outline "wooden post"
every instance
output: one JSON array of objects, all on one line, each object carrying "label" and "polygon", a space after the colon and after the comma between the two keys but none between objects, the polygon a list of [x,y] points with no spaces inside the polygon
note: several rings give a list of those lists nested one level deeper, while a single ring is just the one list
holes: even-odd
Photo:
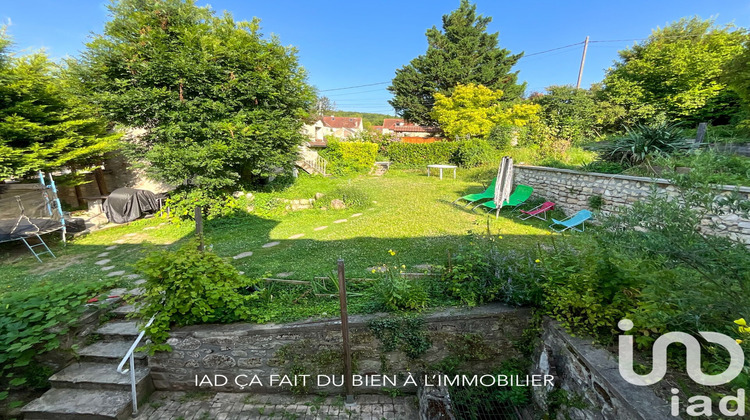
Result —
[{"label": "wooden post", "polygon": [[341,323],[344,358],[344,376],[346,395],[346,404],[354,404],[351,352],[349,336],[347,301],[345,277],[344,260],[339,258],[337,263],[338,267],[339,294],[340,300]]},{"label": "wooden post", "polygon": [[586,57],[587,49],[589,41],[589,36],[587,36],[584,42],[584,46],[583,51],[582,58],[580,66],[579,71],[576,88],[580,88],[581,81]]},{"label": "wooden post", "polygon": [[204,249],[203,228],[202,215],[202,211],[201,206],[197,205],[195,208],[196,235],[198,236],[199,242],[198,250],[202,252]]},{"label": "wooden post", "polygon": [[105,196],[109,195],[109,193],[102,169],[98,166],[94,171],[94,175],[100,195]]},{"label": "wooden post", "polygon": [[703,122],[698,124],[697,131],[695,142],[695,147],[699,147],[702,143],[704,141],[707,130],[707,123]]}]

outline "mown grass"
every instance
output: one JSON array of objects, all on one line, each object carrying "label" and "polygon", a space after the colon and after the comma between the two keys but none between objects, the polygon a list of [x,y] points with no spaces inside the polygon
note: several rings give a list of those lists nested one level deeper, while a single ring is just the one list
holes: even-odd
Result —
[{"label": "mown grass", "polygon": [[[363,176],[337,179],[305,176],[284,191],[257,193],[255,200],[258,212],[237,217],[207,221],[205,225],[205,241],[217,254],[228,258],[245,251],[253,251],[253,256],[231,262],[250,277],[272,276],[290,271],[293,279],[307,280],[332,273],[339,257],[345,260],[348,277],[364,277],[370,274],[367,268],[384,263],[406,265],[411,272],[420,264],[444,265],[449,255],[469,240],[468,231],[485,231],[489,219],[492,232],[502,236],[507,247],[526,247],[535,245],[548,231],[544,222],[520,221],[516,213],[505,209],[497,219],[450,204],[456,197],[484,189],[469,171],[459,171],[459,179],[426,177],[423,170],[397,170],[380,177]],[[107,275],[96,262],[99,254],[119,240],[121,244],[107,256],[116,270],[134,271],[133,264],[153,247],[172,247],[193,236],[193,223],[164,224],[165,219],[150,218],[102,230],[71,241],[65,247],[51,235],[48,241],[58,257],[39,264],[18,241],[0,246],[0,290],[17,290],[37,281],[74,282],[84,279],[102,279]],[[282,207],[270,208],[260,206],[275,197],[292,198],[311,198],[317,191],[328,195],[322,202],[335,198],[332,193],[356,189],[358,196],[368,198],[360,207],[341,210],[322,209],[320,203],[313,209],[287,213]],[[271,241],[280,241],[279,245],[267,249],[261,246]],[[293,234],[305,234],[300,239],[289,239]],[[387,253],[391,249],[398,253],[394,258]],[[325,230],[314,231],[318,226],[328,226]],[[332,223],[345,218],[345,223]]]}]

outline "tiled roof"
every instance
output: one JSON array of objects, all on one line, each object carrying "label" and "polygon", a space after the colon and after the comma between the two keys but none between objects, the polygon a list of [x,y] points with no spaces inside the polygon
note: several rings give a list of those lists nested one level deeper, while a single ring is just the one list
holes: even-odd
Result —
[{"label": "tiled roof", "polygon": [[328,116],[324,116],[322,119],[325,126],[333,128],[357,128],[361,126],[361,118],[357,117],[342,117]]},{"label": "tiled roof", "polygon": [[383,124],[383,128],[389,129],[393,129],[394,126],[398,123],[404,123],[404,119],[392,118],[385,118]]},{"label": "tiled roof", "polygon": [[433,133],[441,131],[438,127],[433,127],[416,125],[405,125],[401,126],[396,126],[392,128],[393,131],[400,132],[422,132]]}]

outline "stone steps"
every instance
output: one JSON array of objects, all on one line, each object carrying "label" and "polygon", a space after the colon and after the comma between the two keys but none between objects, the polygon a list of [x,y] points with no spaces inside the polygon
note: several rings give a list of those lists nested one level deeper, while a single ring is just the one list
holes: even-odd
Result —
[{"label": "stone steps", "polygon": [[[98,363],[85,362],[81,363],[75,363],[55,374],[49,379],[53,388],[91,389],[98,390],[130,391],[130,373],[123,374],[116,371],[116,368],[119,363]],[[145,391],[151,386],[150,373],[150,368],[143,366],[137,366],[135,370],[136,386],[137,391],[141,389]]]},{"label": "stone steps", "polygon": [[132,412],[130,391],[95,390],[85,389],[51,389],[39,398],[26,405],[23,410],[25,420],[127,420]]},{"label": "stone steps", "polygon": [[98,328],[95,333],[103,337],[104,340],[112,341],[123,340],[133,342],[139,333],[137,321],[131,320],[115,320],[107,323]]},{"label": "stone steps", "polygon": [[[113,363],[115,367],[117,366],[132,344],[132,342],[124,341],[99,341],[81,349],[78,353],[82,362],[99,363]],[[137,352],[134,355],[136,365],[147,365],[147,357],[145,353]]]}]

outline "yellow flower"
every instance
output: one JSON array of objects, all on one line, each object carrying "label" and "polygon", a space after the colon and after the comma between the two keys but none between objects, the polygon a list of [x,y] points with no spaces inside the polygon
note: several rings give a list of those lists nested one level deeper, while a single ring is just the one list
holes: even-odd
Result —
[{"label": "yellow flower", "polygon": [[500,235],[499,234],[498,239],[502,239],[504,238]]},{"label": "yellow flower", "polygon": [[745,327],[747,326],[747,324],[744,318],[741,318],[734,321],[733,322],[738,325]]},{"label": "yellow flower", "polygon": [[390,248],[388,252],[391,256],[395,256],[396,254],[396,252],[391,249]]},{"label": "yellow flower", "polygon": [[742,344],[743,342],[744,341],[740,339],[736,339],[737,344]]},{"label": "yellow flower", "polygon": [[374,269],[372,269],[371,272],[374,273],[377,271]]},{"label": "yellow flower", "polygon": [[535,263],[539,263],[542,261],[540,259],[536,259],[535,262]]},{"label": "yellow flower", "polygon": [[404,269],[407,267],[404,265],[400,266]]}]

